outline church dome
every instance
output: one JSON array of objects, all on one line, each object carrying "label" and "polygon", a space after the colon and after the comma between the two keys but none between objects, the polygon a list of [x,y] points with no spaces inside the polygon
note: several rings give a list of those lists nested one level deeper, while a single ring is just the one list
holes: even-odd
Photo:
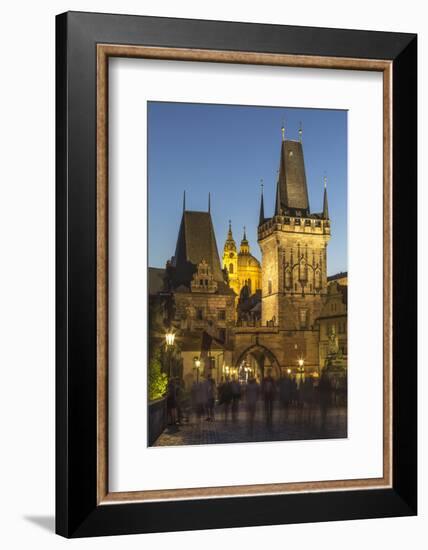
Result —
[{"label": "church dome", "polygon": [[249,267],[260,268],[260,262],[255,257],[248,253],[244,254],[239,253],[238,256],[238,266],[241,267]]}]

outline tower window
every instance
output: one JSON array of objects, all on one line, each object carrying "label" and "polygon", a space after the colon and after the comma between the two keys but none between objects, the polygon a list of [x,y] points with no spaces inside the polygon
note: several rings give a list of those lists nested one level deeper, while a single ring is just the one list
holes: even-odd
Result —
[{"label": "tower window", "polygon": [[197,308],[196,312],[196,316],[197,320],[203,320],[203,309],[201,308]]},{"label": "tower window", "polygon": [[234,267],[232,263],[229,265],[229,273],[233,274],[234,270]]},{"label": "tower window", "polygon": [[223,309],[219,309],[218,312],[218,320],[222,320],[222,321],[226,320],[226,311]]},{"label": "tower window", "polygon": [[299,314],[300,328],[304,329],[307,328],[307,324],[308,310],[306,309],[300,309],[299,312]]},{"label": "tower window", "polygon": [[272,280],[269,280],[268,283],[268,294],[272,294]]}]

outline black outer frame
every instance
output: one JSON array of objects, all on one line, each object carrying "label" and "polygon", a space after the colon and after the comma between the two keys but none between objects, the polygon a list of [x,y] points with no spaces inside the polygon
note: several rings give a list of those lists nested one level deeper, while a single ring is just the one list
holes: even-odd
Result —
[{"label": "black outer frame", "polygon": [[[417,511],[417,290],[417,35],[409,34],[194,20],[71,12],[56,17],[56,407],[56,533],[66,537],[75,537],[281,524],[415,515]],[[393,488],[172,501],[97,505],[96,338],[96,43],[157,46],[388,60],[393,61],[393,445]]]}]

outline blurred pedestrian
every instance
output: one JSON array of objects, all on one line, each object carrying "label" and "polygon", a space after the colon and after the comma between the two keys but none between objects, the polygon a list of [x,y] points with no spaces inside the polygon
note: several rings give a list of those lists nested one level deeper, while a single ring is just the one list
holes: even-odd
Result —
[{"label": "blurred pedestrian", "polygon": [[168,381],[167,396],[167,409],[168,423],[175,426],[177,423],[177,387],[174,379],[172,378]]},{"label": "blurred pedestrian", "polygon": [[259,398],[259,386],[255,378],[251,376],[246,387],[245,397],[247,412],[248,431],[252,436],[254,432],[254,423],[256,411],[258,396]]},{"label": "blurred pedestrian", "polygon": [[328,409],[330,404],[331,394],[331,386],[329,378],[327,374],[324,371],[321,375],[319,384],[318,388],[319,392],[320,414],[321,422],[321,429],[323,432],[326,428],[327,416]]},{"label": "blurred pedestrian", "polygon": [[207,379],[205,382],[206,402],[206,411],[207,415],[206,420],[209,421],[214,421],[214,415],[215,395],[216,389],[215,382],[211,374],[208,374]]},{"label": "blurred pedestrian", "polygon": [[288,417],[288,413],[291,403],[291,398],[292,386],[290,376],[286,376],[282,375],[279,381],[279,396],[282,410],[283,418],[286,421]]},{"label": "blurred pedestrian", "polygon": [[239,383],[236,378],[234,376],[230,384],[231,385],[232,401],[232,421],[236,422],[237,420],[238,415],[239,403],[241,396],[241,388]]},{"label": "blurred pedestrian", "polygon": [[229,411],[232,400],[232,391],[230,379],[227,376],[226,379],[222,379],[222,381],[219,387],[219,404],[223,409],[223,414],[224,422],[227,423],[228,419]]},{"label": "blurred pedestrian", "polygon": [[273,408],[275,396],[275,383],[270,373],[264,378],[262,390],[264,402],[265,418],[267,428],[270,430],[272,429],[273,417]]},{"label": "blurred pedestrian", "polygon": [[194,385],[195,391],[194,389],[195,394],[194,405],[195,414],[198,421],[200,422],[206,412],[207,404],[207,395],[205,386],[205,382],[202,378]]}]

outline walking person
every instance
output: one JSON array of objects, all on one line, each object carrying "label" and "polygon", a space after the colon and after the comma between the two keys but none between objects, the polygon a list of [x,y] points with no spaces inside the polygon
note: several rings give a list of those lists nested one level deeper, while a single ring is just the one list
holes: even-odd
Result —
[{"label": "walking person", "polygon": [[327,416],[328,408],[330,403],[331,395],[331,387],[330,382],[328,376],[324,373],[322,373],[318,387],[319,391],[320,414],[321,430],[325,432],[327,421]]},{"label": "walking person", "polygon": [[275,396],[275,383],[270,373],[263,379],[263,394],[266,425],[269,431],[272,429],[273,419],[273,408]]},{"label": "walking person", "polygon": [[232,392],[231,383],[228,376],[225,381],[221,385],[219,389],[219,400],[223,408],[223,415],[224,423],[227,423],[229,414],[230,407],[232,402]]},{"label": "walking person", "polygon": [[256,411],[258,396],[259,398],[259,386],[255,378],[251,377],[246,387],[245,397],[247,412],[248,433],[253,437],[254,431],[254,423]]},{"label": "walking person", "polygon": [[284,421],[287,421],[288,417],[288,413],[290,405],[291,399],[291,384],[290,377],[282,375],[279,382],[279,395],[282,411]]},{"label": "walking person", "polygon": [[168,424],[175,426],[177,423],[177,389],[176,385],[175,380],[171,378],[168,383],[167,396],[167,408]]},{"label": "walking person", "polygon": [[241,397],[241,390],[239,382],[236,379],[236,377],[233,377],[231,384],[232,402],[232,421],[235,422],[237,421],[239,405],[239,401]]},{"label": "walking person", "polygon": [[199,380],[195,386],[195,411],[198,422],[202,422],[201,421],[206,410],[207,400],[205,384],[204,380]]},{"label": "walking person", "polygon": [[206,421],[213,421],[214,419],[215,392],[216,391],[215,382],[210,373],[205,383],[206,399],[206,410],[207,414]]}]

